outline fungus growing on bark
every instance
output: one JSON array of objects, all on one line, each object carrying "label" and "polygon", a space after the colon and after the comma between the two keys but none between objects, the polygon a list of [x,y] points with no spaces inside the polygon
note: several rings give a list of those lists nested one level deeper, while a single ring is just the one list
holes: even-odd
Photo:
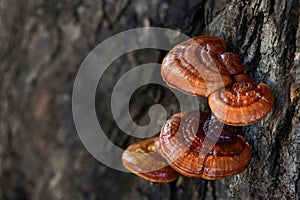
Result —
[{"label": "fungus growing on bark", "polygon": [[[174,115],[166,121],[162,128],[159,139],[160,147],[160,154],[155,150],[155,158],[144,157],[144,153],[152,152],[152,146],[158,149],[157,138],[140,142],[129,147],[124,153],[122,158],[125,167],[134,173],[148,180],[155,182],[165,182],[174,180],[178,175],[172,168],[184,175],[190,177],[200,177],[209,180],[216,180],[228,177],[243,172],[247,167],[251,159],[251,149],[246,140],[239,134],[234,126],[245,126],[259,121],[269,113],[274,103],[274,99],[271,89],[263,83],[257,84],[245,74],[245,70],[238,55],[231,52],[226,52],[226,46],[224,40],[213,36],[199,36],[178,44],[167,54],[162,63],[161,72],[162,78],[169,86],[191,95],[208,97],[208,103],[214,115],[195,111],[181,112]],[[165,162],[161,170],[157,168],[159,162]],[[150,170],[149,166],[154,166],[155,170]],[[132,152],[139,156],[132,156]],[[155,173],[147,173],[152,171]]]},{"label": "fungus growing on bark", "polygon": [[265,117],[269,113],[273,106],[274,100],[272,93],[268,86],[262,83],[257,84],[245,74],[244,74],[234,76],[234,80],[232,86],[224,89],[221,89],[211,94],[208,98],[209,105],[212,111],[217,118],[224,123],[236,126],[243,126],[255,123]]},{"label": "fungus growing on bark", "polygon": [[130,171],[146,180],[153,182],[168,182],[172,181],[176,179],[179,174],[167,164],[166,160],[161,157],[159,150],[159,139],[157,136],[156,138],[152,138],[142,141],[136,143],[131,145],[126,149],[122,155],[122,161],[124,166]]},{"label": "fungus growing on bark", "polygon": [[[228,177],[240,173],[246,169],[251,159],[251,149],[246,141],[242,136],[237,134],[236,128],[225,124],[224,127],[215,127],[219,124],[212,121],[208,114],[202,113],[195,111],[176,113],[169,119],[166,122],[162,128],[160,137],[161,153],[163,157],[167,160],[171,167],[180,173],[186,176],[191,177],[201,178],[209,180],[216,180]],[[220,135],[213,143],[205,143],[205,138],[209,139],[208,134],[217,134],[218,130]],[[212,128],[206,127],[211,125],[216,126]]]},{"label": "fungus growing on bark", "polygon": [[226,52],[226,45],[223,39],[212,36],[200,36],[190,39],[177,45],[167,54],[162,63],[161,74],[165,82],[171,87],[173,87],[188,94],[199,96],[207,96],[211,93],[220,88],[229,85],[231,81],[230,75],[233,75],[243,73],[245,69],[241,63],[239,56],[231,52]]}]

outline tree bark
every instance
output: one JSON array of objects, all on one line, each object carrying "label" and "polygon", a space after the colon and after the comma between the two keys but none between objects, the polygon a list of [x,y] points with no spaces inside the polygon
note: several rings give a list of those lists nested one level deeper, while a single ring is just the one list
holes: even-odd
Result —
[{"label": "tree bark", "polygon": [[[120,1],[80,0],[66,1],[44,0],[34,1],[0,0],[0,108],[0,199],[192,199],[299,199],[300,189],[300,94],[300,44],[299,1],[249,0],[226,0],[145,1]],[[243,134],[252,148],[253,157],[246,171],[238,175],[218,181],[209,181],[181,176],[174,182],[163,184],[152,184],[132,174],[117,171],[104,165],[92,157],[83,146],[75,130],[71,109],[73,84],[79,66],[90,51],[103,40],[119,32],[142,26],[164,27],[177,30],[191,37],[206,34],[218,36],[225,40],[229,50],[239,54],[247,69],[247,73],[258,82],[263,82],[269,85],[275,97],[275,104],[270,114],[260,122],[243,128]],[[152,62],[160,62],[165,52],[154,50],[142,50],[129,53],[116,60],[105,73],[99,84],[102,88],[97,91],[96,105],[100,123],[110,140],[123,149],[139,139],[124,134],[116,125],[110,110],[110,96],[114,85],[123,74],[136,65]],[[169,116],[179,111],[178,103],[175,97],[168,89],[155,85],[148,85],[139,89],[132,98],[130,110],[134,120],[139,124],[148,123],[148,108],[155,103],[164,105]],[[205,111],[205,100],[200,99],[201,109]]]}]

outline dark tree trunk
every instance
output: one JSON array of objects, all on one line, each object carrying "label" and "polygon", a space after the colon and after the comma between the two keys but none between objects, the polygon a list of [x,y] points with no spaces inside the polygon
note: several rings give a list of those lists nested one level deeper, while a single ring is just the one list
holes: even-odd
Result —
[{"label": "dark tree trunk", "polygon": [[[230,0],[166,1],[128,0],[122,1],[78,0],[66,1],[44,0],[36,1],[0,0],[0,119],[0,199],[151,199],[299,199],[300,189],[299,167],[300,163],[300,43],[299,0],[276,1],[272,0]],[[144,26],[163,27],[178,30],[192,37],[205,34],[215,35],[224,39],[228,45],[228,49],[240,55],[249,75],[257,81],[267,83],[274,92],[275,104],[271,113],[260,122],[243,128],[243,132],[253,151],[253,157],[247,170],[242,174],[219,181],[211,181],[182,177],[171,183],[163,184],[151,184],[131,174],[110,169],[93,158],[83,146],[76,132],[73,121],[71,108],[73,83],[79,66],[90,51],[100,42],[116,33],[130,29]],[[115,124],[110,110],[110,96],[113,86],[123,73],[136,65],[151,62],[160,62],[165,52],[150,50],[142,50],[129,53],[115,61],[105,73],[104,80],[100,80],[101,88],[97,94],[97,112],[100,113],[99,122],[113,143],[123,148],[138,140],[122,132]],[[154,103],[159,103],[165,106],[169,115],[179,111],[176,99],[167,89],[158,86],[148,85],[139,89],[132,100],[131,111],[136,122],[143,123],[148,119],[148,107]]]}]

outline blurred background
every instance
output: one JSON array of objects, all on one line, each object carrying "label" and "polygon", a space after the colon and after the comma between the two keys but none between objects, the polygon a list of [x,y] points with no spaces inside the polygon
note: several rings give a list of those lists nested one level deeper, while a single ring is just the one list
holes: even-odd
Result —
[{"label": "blurred background", "polygon": [[[0,0],[0,176],[0,199],[146,199],[299,199],[300,185],[299,172],[300,138],[299,97],[300,69],[299,65],[300,55],[299,1],[218,0],[187,0],[181,1],[169,0],[155,1],[139,0],[30,0],[26,1],[10,0]],[[248,141],[253,151],[253,157],[248,169],[242,174],[219,181],[207,181],[199,179],[180,177],[174,182],[163,184],[150,183],[132,174],[118,171],[107,167],[93,157],[85,148],[79,138],[74,125],[72,114],[72,88],[78,69],[89,52],[104,40],[115,34],[134,28],[151,26],[162,27],[179,31],[191,37],[206,34],[222,37],[226,42],[229,50],[240,55],[249,75],[257,81],[266,83],[272,88],[275,98],[275,105],[272,112],[260,122],[242,129],[243,134]],[[136,66],[151,62],[160,63],[167,52],[153,49],[145,49],[131,52],[120,57],[111,64],[99,81],[95,102],[99,122],[107,136],[113,143],[123,149],[141,139],[133,137],[121,131],[114,121],[110,108],[111,94],[115,84],[123,74]],[[149,84],[137,89],[131,98],[129,108],[133,121],[141,125],[149,123],[148,109],[154,104],[164,105],[168,116],[180,111],[178,101],[170,89],[154,84]],[[199,106],[202,111],[207,111],[206,100],[199,97]]]}]

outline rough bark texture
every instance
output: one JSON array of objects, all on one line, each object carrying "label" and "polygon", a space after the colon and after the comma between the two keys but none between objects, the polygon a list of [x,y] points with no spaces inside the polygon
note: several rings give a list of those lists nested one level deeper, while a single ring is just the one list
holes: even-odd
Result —
[{"label": "rough bark texture", "polygon": [[[300,155],[300,44],[299,1],[295,0],[230,0],[201,0],[169,1],[127,0],[123,1],[107,0],[30,0],[26,1],[10,0],[0,0],[0,108],[0,199],[169,199],[299,199],[300,189],[299,167]],[[242,129],[253,151],[253,157],[249,168],[242,174],[219,181],[210,181],[181,177],[177,181],[166,184],[151,184],[131,174],[110,169],[93,158],[82,145],[74,127],[71,109],[71,98],[73,82],[80,64],[91,49],[108,37],[116,33],[133,28],[145,26],[159,26],[178,30],[190,36],[209,34],[222,37],[227,43],[229,49],[240,55],[250,75],[258,82],[265,82],[272,88],[275,98],[275,104],[271,113],[262,121]],[[110,109],[110,96],[113,86],[121,75],[132,67],[141,64],[151,62],[160,62],[165,52],[147,50],[130,53],[115,61],[100,81],[101,87],[97,95],[97,110],[101,115],[100,124],[113,142],[123,148],[138,140],[124,133],[115,125]],[[139,123],[147,123],[148,107],[154,103],[159,103],[165,106],[169,115],[179,110],[176,98],[167,89],[156,86],[146,86],[139,89],[132,99],[131,111],[135,121]]]}]

